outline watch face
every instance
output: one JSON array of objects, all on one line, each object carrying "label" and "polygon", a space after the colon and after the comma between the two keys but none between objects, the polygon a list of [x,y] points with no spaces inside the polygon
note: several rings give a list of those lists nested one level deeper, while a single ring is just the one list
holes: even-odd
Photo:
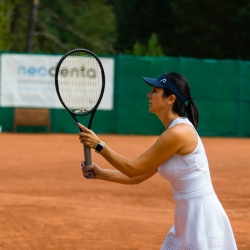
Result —
[{"label": "watch face", "polygon": [[101,153],[100,152],[105,144],[104,142],[101,142],[96,146],[95,150],[97,153]]}]

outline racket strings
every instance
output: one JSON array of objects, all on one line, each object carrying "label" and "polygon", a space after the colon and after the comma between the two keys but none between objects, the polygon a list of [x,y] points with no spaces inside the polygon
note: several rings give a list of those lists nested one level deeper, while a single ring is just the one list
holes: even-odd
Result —
[{"label": "racket strings", "polygon": [[102,87],[102,73],[101,68],[98,62],[93,55],[86,52],[76,52],[66,57],[62,63],[59,70],[58,81],[58,85],[60,94],[63,101],[70,111],[76,114],[83,114],[93,109],[97,103],[99,99],[101,93]]}]

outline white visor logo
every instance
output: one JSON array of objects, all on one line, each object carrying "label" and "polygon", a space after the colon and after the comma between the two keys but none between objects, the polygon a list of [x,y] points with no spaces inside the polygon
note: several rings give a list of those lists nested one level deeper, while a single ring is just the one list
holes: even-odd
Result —
[{"label": "white visor logo", "polygon": [[163,79],[158,82],[161,82],[166,83],[166,79]]}]

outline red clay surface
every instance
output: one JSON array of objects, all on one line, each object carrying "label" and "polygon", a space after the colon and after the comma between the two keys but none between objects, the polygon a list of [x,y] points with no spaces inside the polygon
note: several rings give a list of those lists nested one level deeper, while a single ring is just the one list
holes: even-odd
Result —
[{"label": "red clay surface", "polygon": [[[82,146],[78,141],[78,136],[70,134],[15,134],[1,133],[0,141],[0,249],[17,250],[74,250],[115,249],[113,250],[160,249],[166,235],[173,223],[174,211],[174,206],[169,183],[163,179],[157,174],[142,184],[130,186],[96,180],[87,180],[82,177],[80,162],[83,158]],[[250,169],[250,139],[218,138],[202,138],[208,156],[213,184],[216,192],[230,219],[239,249],[250,249],[250,187],[249,183]],[[100,135],[101,139],[114,149],[127,157],[135,158],[154,143],[157,137],[153,136],[130,136]],[[100,156],[93,152],[93,161],[105,168],[111,168]]]}]

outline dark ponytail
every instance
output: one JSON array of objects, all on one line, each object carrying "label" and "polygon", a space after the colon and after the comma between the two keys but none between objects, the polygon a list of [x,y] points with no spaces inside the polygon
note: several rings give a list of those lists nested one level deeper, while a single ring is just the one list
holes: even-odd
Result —
[{"label": "dark ponytail", "polygon": [[197,106],[193,100],[194,99],[192,99],[188,101],[187,110],[187,117],[192,123],[197,130],[198,127],[199,117],[198,110]]},{"label": "dark ponytail", "polygon": [[[189,85],[187,81],[183,75],[173,72],[170,73],[165,74],[179,89],[185,96],[188,102],[188,103],[187,107],[177,96],[175,102],[173,106],[173,112],[177,113],[178,115],[182,117],[187,116],[187,117],[194,126],[196,130],[198,127],[199,117],[198,110],[197,106],[191,96],[190,91]],[[169,95],[174,94],[169,90],[165,88],[164,89],[164,96],[168,97]]]}]

